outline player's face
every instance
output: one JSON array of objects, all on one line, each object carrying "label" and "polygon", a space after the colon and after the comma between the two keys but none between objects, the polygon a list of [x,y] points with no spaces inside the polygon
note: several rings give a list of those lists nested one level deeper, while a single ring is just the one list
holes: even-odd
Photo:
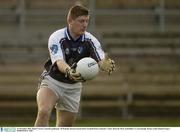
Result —
[{"label": "player's face", "polygon": [[80,36],[85,33],[86,30],[88,25],[89,20],[89,16],[81,16],[77,17],[75,20],[71,20],[69,24],[70,24],[71,29],[70,29],[74,34],[76,36]]}]

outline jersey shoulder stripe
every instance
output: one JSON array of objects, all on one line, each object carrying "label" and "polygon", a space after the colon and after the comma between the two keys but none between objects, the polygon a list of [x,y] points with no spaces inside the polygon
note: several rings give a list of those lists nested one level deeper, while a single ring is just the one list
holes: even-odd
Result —
[{"label": "jersey shoulder stripe", "polygon": [[93,44],[97,45],[101,45],[97,38],[95,36],[88,32],[85,32],[85,40],[89,40],[92,41]]},{"label": "jersey shoulder stripe", "polygon": [[103,59],[104,57],[104,51],[103,51],[100,43],[97,38],[92,35],[91,33],[87,32],[85,32],[85,41],[89,41],[89,44],[90,42],[95,54],[99,61]]},{"label": "jersey shoulder stripe", "polygon": [[60,29],[54,32],[50,35],[49,40],[54,40],[52,41],[60,42],[60,40],[66,37],[65,32],[66,28],[61,28],[63,29]]}]

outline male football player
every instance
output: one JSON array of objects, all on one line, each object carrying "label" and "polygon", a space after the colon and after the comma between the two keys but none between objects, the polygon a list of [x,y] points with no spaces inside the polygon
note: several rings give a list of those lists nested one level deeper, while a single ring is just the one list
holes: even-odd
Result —
[{"label": "male football player", "polygon": [[72,126],[76,118],[76,115],[78,111],[81,93],[83,79],[80,74],[74,70],[74,64],[78,62],[81,59],[85,57],[91,57],[97,61],[99,65],[100,69],[110,74],[110,73],[114,71],[115,67],[114,61],[107,57],[102,49],[99,41],[90,33],[86,31],[88,25],[89,19],[89,13],[88,9],[83,6],[79,5],[74,5],[76,6],[71,7],[68,13],[67,18],[67,27],[58,30],[51,34],[49,38],[48,46],[50,58],[45,64],[45,69],[41,76],[41,80],[39,85],[39,89],[37,93],[37,101],[38,109],[37,118],[34,126],[38,127],[39,126],[49,126],[49,121],[52,111],[55,105],[57,121],[56,119],[56,126],[64,126],[62,127]]}]

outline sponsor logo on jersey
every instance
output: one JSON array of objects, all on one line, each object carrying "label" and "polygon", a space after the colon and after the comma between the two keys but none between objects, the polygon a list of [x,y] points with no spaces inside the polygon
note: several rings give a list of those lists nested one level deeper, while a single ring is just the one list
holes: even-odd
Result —
[{"label": "sponsor logo on jersey", "polygon": [[66,55],[70,54],[70,52],[69,48],[67,48],[66,47],[65,52]]}]

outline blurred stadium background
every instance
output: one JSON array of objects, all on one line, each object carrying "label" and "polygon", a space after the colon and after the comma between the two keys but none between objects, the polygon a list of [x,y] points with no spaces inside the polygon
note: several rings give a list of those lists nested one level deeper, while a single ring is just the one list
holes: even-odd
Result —
[{"label": "blurred stadium background", "polygon": [[[8,124],[8,120],[21,121],[23,126],[23,122],[29,120],[34,121],[36,116],[37,109],[35,100],[37,88],[38,78],[43,68],[43,64],[48,56],[47,44],[49,35],[55,30],[66,26],[66,14],[70,6],[78,2],[90,8],[91,14],[91,20],[88,30],[95,34],[102,43],[103,48],[116,60],[117,69],[115,73],[110,76],[105,77],[105,73],[101,73],[96,79],[86,83],[84,85],[80,110],[78,117],[79,120],[94,119],[106,119],[120,121],[128,119],[130,121],[140,119],[163,119],[175,119],[176,124],[180,117],[180,22],[180,0],[78,0],[0,0],[0,125],[13,126],[12,123]],[[119,122],[116,126],[122,126],[123,122]],[[103,122],[104,126],[108,126],[108,122]],[[52,120],[56,119],[53,111]],[[129,126],[127,121],[125,126]],[[156,121],[154,124],[158,124]]]}]

